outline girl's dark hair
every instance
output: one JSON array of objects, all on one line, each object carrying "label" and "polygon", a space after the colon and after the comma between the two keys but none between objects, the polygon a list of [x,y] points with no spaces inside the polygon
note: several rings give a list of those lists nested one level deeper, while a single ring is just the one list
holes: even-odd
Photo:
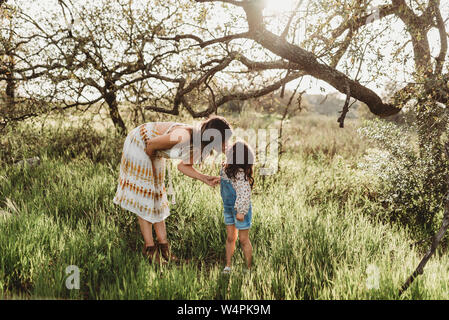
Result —
[{"label": "girl's dark hair", "polygon": [[[195,134],[200,142],[200,149],[202,160],[203,158],[203,151],[207,145],[212,144],[215,149],[221,148],[221,145],[228,141],[232,134],[232,129],[230,125],[227,120],[223,117],[219,116],[212,116],[202,122],[199,128],[191,129],[190,144],[192,152],[194,148]],[[219,141],[215,141],[218,136],[221,138]]]},{"label": "girl's dark hair", "polygon": [[253,172],[254,158],[254,153],[249,145],[243,141],[237,141],[227,150],[226,155],[226,162],[224,170],[227,176],[232,179],[236,179],[235,178],[240,169],[243,169],[245,176],[245,178],[250,184],[252,188],[254,184]]}]

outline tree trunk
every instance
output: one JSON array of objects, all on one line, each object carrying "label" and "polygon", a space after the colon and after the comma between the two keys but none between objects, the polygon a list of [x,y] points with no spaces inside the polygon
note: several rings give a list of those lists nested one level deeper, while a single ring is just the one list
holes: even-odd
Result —
[{"label": "tree trunk", "polygon": [[5,89],[6,97],[6,105],[7,109],[11,112],[15,102],[15,82],[13,78],[12,68],[10,68],[8,75],[7,73],[6,90]]},{"label": "tree trunk", "polygon": [[109,113],[115,127],[117,131],[120,135],[125,136],[127,135],[127,129],[125,124],[120,114],[118,109],[118,105],[116,97],[116,95],[114,92],[110,92],[106,94],[105,100],[108,105],[109,109]]}]

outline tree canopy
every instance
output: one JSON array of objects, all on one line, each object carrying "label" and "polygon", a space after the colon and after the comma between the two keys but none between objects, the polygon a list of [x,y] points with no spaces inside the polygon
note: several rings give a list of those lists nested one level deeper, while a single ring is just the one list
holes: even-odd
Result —
[{"label": "tree canopy", "polygon": [[[448,104],[449,95],[447,28],[449,8],[439,0],[347,0],[291,1],[291,8],[275,14],[266,9],[270,0],[195,0],[141,1],[121,0],[91,2],[79,0],[47,0],[30,7],[24,0],[10,0],[3,9],[0,37],[0,55],[6,58],[0,72],[0,80],[7,83],[5,94],[12,101],[33,101],[29,106],[3,112],[1,123],[39,114],[38,106],[45,111],[61,108],[89,107],[100,102],[106,106],[117,130],[127,132],[120,114],[119,102],[126,101],[133,107],[175,115],[183,108],[194,117],[207,116],[231,101],[257,98],[294,84],[306,76],[325,82],[347,97],[339,121],[342,126],[352,98],[365,103],[374,115],[388,116],[398,113],[407,102],[412,101]],[[387,100],[382,94],[381,81],[394,81],[397,85]]]}]

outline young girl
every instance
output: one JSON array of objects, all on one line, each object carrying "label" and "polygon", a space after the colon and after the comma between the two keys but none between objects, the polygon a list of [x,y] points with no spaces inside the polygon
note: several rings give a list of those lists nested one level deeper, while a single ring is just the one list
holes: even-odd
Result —
[{"label": "young girl", "polygon": [[222,273],[229,273],[231,270],[231,259],[234,253],[237,236],[237,229],[241,246],[244,254],[248,269],[251,269],[252,255],[252,246],[249,237],[249,232],[252,222],[251,190],[254,182],[253,175],[254,154],[250,147],[244,142],[240,141],[232,145],[226,152],[226,161],[222,166],[220,173],[221,182],[220,182],[224,211],[224,219],[226,226],[227,233],[226,250],[226,266]]}]

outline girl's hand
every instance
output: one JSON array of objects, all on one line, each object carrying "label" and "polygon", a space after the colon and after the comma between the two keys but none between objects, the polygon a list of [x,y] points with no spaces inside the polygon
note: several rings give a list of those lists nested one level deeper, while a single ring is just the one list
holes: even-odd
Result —
[{"label": "girl's hand", "polygon": [[241,213],[237,213],[236,218],[238,221],[244,221],[245,216]]}]

